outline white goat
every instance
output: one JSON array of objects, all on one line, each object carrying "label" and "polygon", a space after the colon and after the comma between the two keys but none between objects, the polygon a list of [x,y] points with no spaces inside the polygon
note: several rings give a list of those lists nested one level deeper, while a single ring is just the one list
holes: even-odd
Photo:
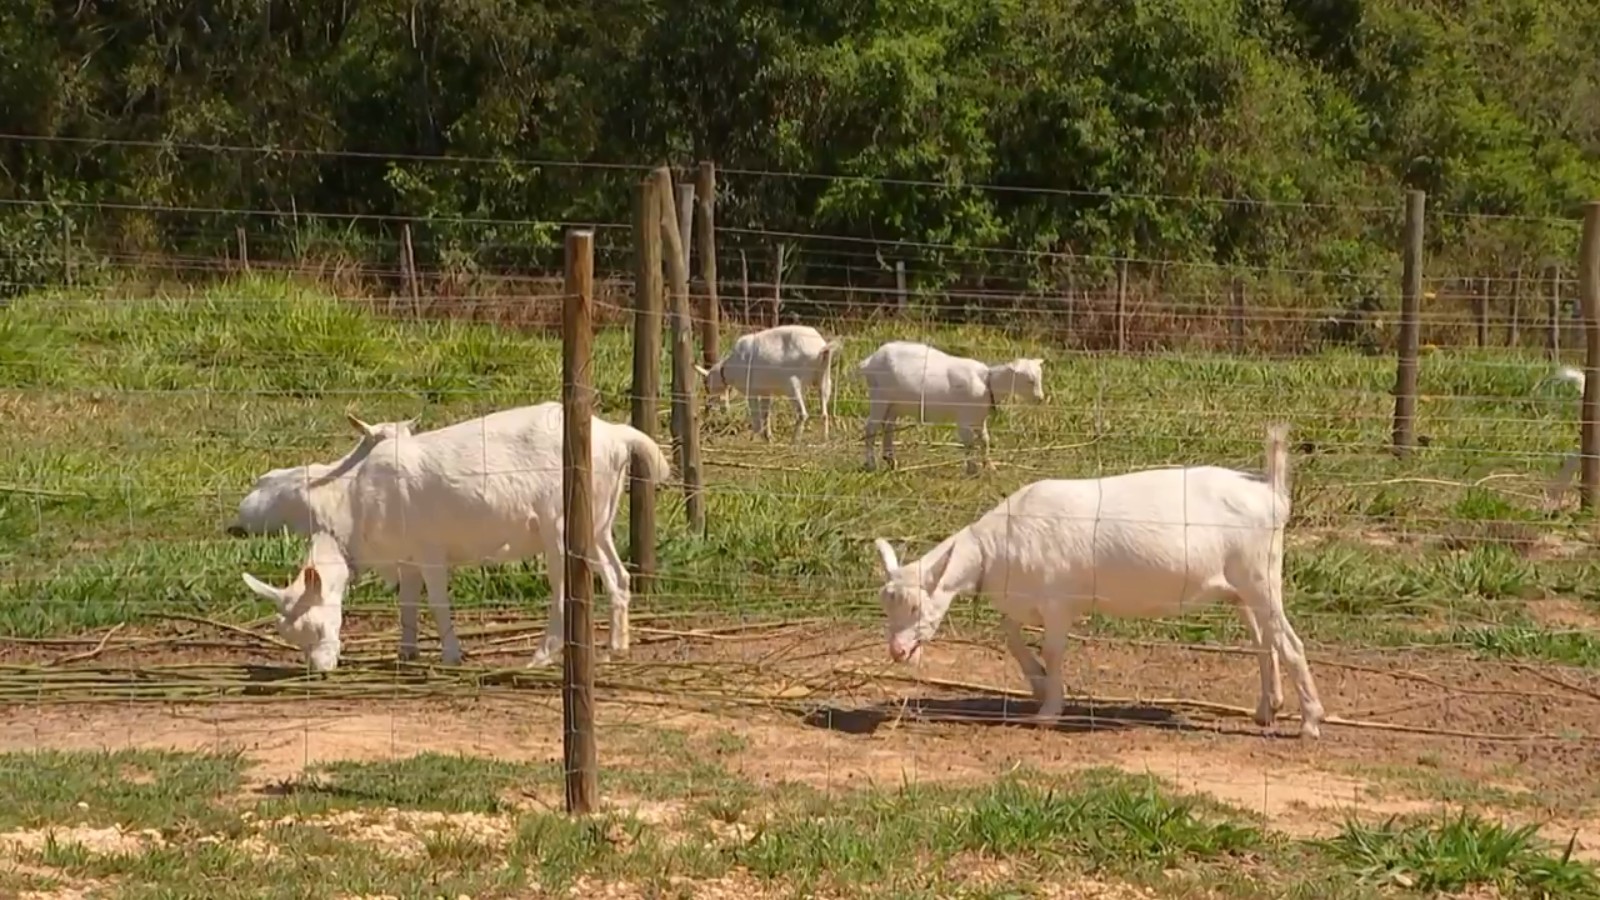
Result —
[{"label": "white goat", "polygon": [[[1551,507],[1559,504],[1562,496],[1570,487],[1581,461],[1580,454],[1570,453],[1564,457],[1562,466],[1555,477],[1548,483],[1546,491],[1547,502]],[[1583,371],[1569,366],[1561,366],[1548,380],[1574,384],[1581,394],[1585,389],[1586,379]]]},{"label": "white goat", "polygon": [[[901,567],[889,542],[876,539],[886,579],[879,595],[887,616],[890,656],[897,662],[915,661],[923,643],[931,640],[955,596],[966,591],[985,594],[1001,614],[1005,640],[1040,703],[1039,721],[1054,722],[1063,711],[1063,662],[1071,625],[1090,612],[1116,617],[1167,617],[1222,598],[1234,603],[1253,637],[1260,662],[1260,695],[1254,720],[1267,727],[1283,703],[1277,658],[1286,659],[1295,680],[1302,711],[1301,737],[1316,738],[1325,715],[1300,642],[1282,606],[1283,535],[1290,508],[1287,426],[1277,425],[1267,429],[1265,477],[1213,466],[1145,470],[1095,479],[1043,480],[1022,487],[976,521],[952,535],[915,562]],[[1043,666],[1024,641],[1022,625],[1043,627]]]},{"label": "white goat", "polygon": [[[370,453],[344,476],[314,481],[305,496],[317,531],[295,581],[280,590],[245,574],[246,585],[279,606],[279,632],[302,649],[316,671],[335,668],[339,650],[340,607],[352,579],[362,569],[374,569],[389,583],[399,585],[401,616],[400,657],[415,658],[421,590],[426,587],[446,664],[458,664],[462,653],[451,622],[447,580],[452,567],[544,556],[552,593],[546,634],[530,665],[548,665],[562,648],[564,613],[564,506],[562,492],[562,411],[560,403],[550,402],[495,413],[411,437],[386,442],[381,452]],[[595,500],[594,533],[601,556],[596,566],[611,600],[611,650],[627,651],[630,578],[614,545],[612,527],[633,456],[645,462],[651,482],[664,479],[671,468],[659,445],[637,429],[596,418],[592,420],[592,469]]]},{"label": "white goat", "polygon": [[968,449],[967,472],[976,473],[979,461],[971,456],[975,444],[981,451],[983,465],[988,468],[990,439],[986,422],[995,403],[1018,395],[1039,404],[1045,400],[1041,359],[1021,358],[993,366],[968,358],[953,356],[925,344],[893,340],[880,346],[858,366],[868,387],[869,412],[865,428],[865,467],[870,471],[876,467],[873,439],[881,427],[883,459],[892,468],[895,464],[893,436],[898,416],[915,413],[922,422],[956,422],[960,441]]},{"label": "white goat", "polygon": [[770,415],[773,397],[787,393],[798,416],[793,440],[799,441],[809,418],[803,395],[805,385],[815,385],[819,392],[823,439],[829,436],[832,387],[831,368],[833,356],[842,346],[842,341],[825,339],[815,328],[801,325],[782,325],[739,337],[725,356],[708,370],[697,365],[696,369],[703,378],[707,410],[711,409],[713,401],[736,388],[748,397],[750,422],[756,434],[770,440],[772,436]]},{"label": "white goat", "polygon": [[285,529],[302,536],[309,536],[314,530],[305,494],[308,483],[346,472],[367,455],[379,443],[387,438],[412,436],[416,418],[401,421],[369,424],[347,412],[347,420],[362,437],[357,445],[343,457],[330,464],[318,463],[270,470],[257,479],[252,489],[240,502],[236,519],[224,530],[231,536],[239,537],[277,533]]}]

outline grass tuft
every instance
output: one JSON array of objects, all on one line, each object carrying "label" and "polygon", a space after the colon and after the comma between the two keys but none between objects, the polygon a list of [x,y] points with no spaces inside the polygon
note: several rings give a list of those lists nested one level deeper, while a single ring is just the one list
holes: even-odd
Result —
[{"label": "grass tuft", "polygon": [[1442,820],[1401,823],[1395,816],[1376,826],[1349,820],[1337,836],[1319,844],[1335,859],[1352,867],[1361,879],[1428,892],[1453,892],[1479,886],[1493,886],[1504,892],[1550,897],[1600,896],[1600,877],[1593,865],[1571,858],[1576,839],[1557,851],[1538,837],[1538,825],[1511,827],[1463,810],[1456,816]]}]

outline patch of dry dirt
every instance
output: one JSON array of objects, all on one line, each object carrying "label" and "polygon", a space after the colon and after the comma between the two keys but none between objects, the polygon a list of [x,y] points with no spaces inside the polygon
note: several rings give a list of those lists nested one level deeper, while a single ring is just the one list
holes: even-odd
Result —
[{"label": "patch of dry dirt", "polygon": [[103,891],[107,883],[101,880],[69,877],[59,871],[46,867],[22,863],[4,856],[0,856],[0,874],[18,875],[41,881],[47,881],[52,884],[51,888],[23,890],[16,895],[15,900],[84,900]]},{"label": "patch of dry dirt", "polygon": [[112,856],[140,854],[150,849],[162,846],[166,843],[160,833],[152,829],[130,830],[118,825],[108,827],[74,826],[63,825],[39,829],[25,829],[0,833],[0,848],[10,853],[37,853],[43,851],[53,839],[57,845],[79,845],[93,855]]},{"label": "patch of dry dirt", "polygon": [[1557,628],[1574,628],[1600,632],[1600,616],[1590,607],[1579,601],[1568,598],[1547,598],[1529,601],[1527,606],[1530,616],[1540,625]]},{"label": "patch of dry dirt", "polygon": [[[429,836],[455,835],[495,848],[504,847],[512,837],[516,825],[509,816],[471,813],[447,813],[427,811],[401,810],[391,808],[381,811],[367,810],[345,811],[322,816],[305,817],[289,816],[261,823],[263,827],[286,825],[299,825],[325,829],[331,834],[361,842],[383,853],[403,857],[417,856],[425,852],[425,841]],[[269,857],[274,854],[275,848],[257,837],[257,854]]]},{"label": "patch of dry dirt", "polygon": [[[1015,691],[1024,685],[995,635],[953,627],[930,645],[916,669],[887,665],[880,634],[834,628],[747,640],[677,640],[639,645],[632,661],[742,664],[731,677],[768,679],[766,686],[730,683],[729,688],[803,694],[806,709],[706,712],[656,697],[646,704],[603,691],[597,711],[602,767],[633,764],[656,757],[660,727],[702,738],[725,732],[740,740],[696,744],[723,764],[761,784],[802,782],[827,790],[918,781],[980,782],[1023,765],[1057,773],[1104,765],[1153,774],[1262,814],[1279,827],[1297,834],[1321,833],[1350,809],[1377,815],[1422,811],[1424,801],[1374,798],[1371,784],[1347,773],[1358,767],[1418,765],[1483,783],[1517,771],[1513,788],[1549,794],[1600,781],[1600,743],[1563,737],[1591,735],[1600,710],[1594,674],[1488,663],[1446,653],[1379,652],[1313,656],[1312,669],[1329,714],[1367,722],[1369,728],[1328,724],[1321,742],[1297,740],[1293,683],[1286,677],[1288,719],[1266,733],[1248,721],[1259,679],[1254,658],[1219,648],[1192,649],[1099,641],[1075,642],[1066,677],[1075,701],[1069,721],[1050,731],[1018,723],[1033,703],[978,690],[985,686]],[[14,706],[0,711],[0,749],[138,747],[244,750],[254,763],[251,779],[261,786],[297,776],[309,764],[336,759],[379,760],[431,751],[555,763],[561,756],[560,697],[553,691],[485,688],[476,699],[407,699],[398,688],[394,700],[160,706],[148,705]],[[1586,850],[1600,849],[1600,824],[1574,821]],[[1245,710],[1245,715],[1162,703],[1180,697]],[[912,675],[947,683],[897,681]],[[559,807],[557,795],[535,800]]]}]

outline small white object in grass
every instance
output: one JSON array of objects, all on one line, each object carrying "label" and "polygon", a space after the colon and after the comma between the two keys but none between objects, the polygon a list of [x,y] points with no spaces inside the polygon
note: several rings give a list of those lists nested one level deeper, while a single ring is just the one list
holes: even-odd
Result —
[{"label": "small white object in grass", "polygon": [[[915,561],[902,566],[888,541],[875,540],[885,577],[879,597],[886,614],[890,657],[898,662],[916,661],[923,644],[933,638],[955,595],[983,593],[1001,614],[1005,640],[1041,705],[1039,719],[1053,723],[1063,710],[1063,664],[1071,625],[1092,612],[1113,617],[1167,617],[1221,600],[1232,602],[1253,637],[1260,661],[1260,694],[1254,719],[1265,728],[1283,705],[1278,658],[1288,661],[1302,708],[1302,737],[1316,738],[1325,715],[1300,642],[1285,613],[1282,601],[1284,527],[1290,515],[1287,426],[1277,425],[1267,431],[1265,477],[1214,466],[1152,469],[1093,479],[1051,479],[1029,483]],[[1022,626],[1042,627],[1043,665],[1024,640]]]},{"label": "small white object in grass", "polygon": [[[1580,456],[1576,453],[1569,453],[1564,456],[1562,465],[1556,476],[1548,484],[1546,490],[1547,506],[1557,506],[1565,492],[1570,489],[1580,464]],[[1586,378],[1583,371],[1569,366],[1561,366],[1546,380],[1574,384],[1581,395],[1586,388]]]},{"label": "small white object in grass", "polygon": [[695,366],[703,381],[708,412],[716,399],[735,389],[747,396],[751,428],[758,435],[769,440],[772,436],[770,416],[773,397],[781,395],[789,396],[797,417],[794,440],[799,441],[810,418],[804,399],[804,387],[811,385],[818,388],[823,440],[827,439],[830,431],[832,386],[831,367],[833,358],[843,345],[840,340],[826,340],[815,328],[801,325],[782,325],[738,337],[724,357],[709,369]]},{"label": "small white object in grass", "polygon": [[869,410],[865,428],[865,466],[869,471],[875,468],[874,438],[881,428],[883,461],[894,466],[894,433],[897,418],[910,414],[921,422],[956,423],[960,440],[968,451],[967,472],[976,473],[980,460],[972,455],[975,449],[981,453],[982,466],[988,467],[990,440],[987,423],[993,405],[1016,396],[1038,404],[1045,401],[1041,358],[1020,358],[993,366],[974,359],[953,356],[923,343],[893,340],[882,345],[860,364],[859,369],[868,386]]},{"label": "small white object in grass", "polygon": [[[445,664],[458,665],[462,655],[449,612],[448,577],[453,567],[544,557],[552,586],[547,632],[531,664],[546,665],[559,653],[564,638],[564,528],[562,486],[563,413],[560,403],[551,402],[499,412],[421,434],[389,439],[381,453],[369,453],[340,477],[315,482],[304,494],[315,528],[308,553],[292,583],[279,589],[245,574],[244,581],[254,592],[273,601],[280,611],[279,633],[305,653],[314,669],[324,672],[336,666],[343,597],[360,570],[373,570],[399,591],[401,611],[400,657],[413,659],[417,652],[417,620],[424,587],[434,614]],[[591,426],[595,538],[599,551],[597,568],[611,600],[611,650],[627,651],[630,578],[613,541],[612,528],[634,457],[641,459],[652,483],[666,478],[671,468],[658,443],[636,429],[594,417]]]}]

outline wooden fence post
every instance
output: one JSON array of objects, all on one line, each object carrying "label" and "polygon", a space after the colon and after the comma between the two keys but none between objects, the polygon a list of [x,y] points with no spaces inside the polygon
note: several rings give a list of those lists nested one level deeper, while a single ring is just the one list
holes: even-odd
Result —
[{"label": "wooden fence post", "polygon": [[1398,455],[1407,455],[1415,444],[1415,416],[1418,380],[1418,360],[1420,349],[1420,306],[1423,276],[1424,221],[1426,196],[1424,191],[1412,190],[1406,194],[1404,239],[1402,249],[1403,263],[1399,344],[1393,436],[1393,450]]},{"label": "wooden fence post", "polygon": [[420,316],[422,311],[419,282],[415,264],[414,251],[410,223],[404,223],[402,233],[402,268],[405,287],[412,306],[413,315]]},{"label": "wooden fence post", "polygon": [[1582,422],[1580,439],[1582,456],[1580,508],[1593,514],[1600,499],[1600,200],[1586,203],[1580,251],[1579,289],[1584,332],[1586,340],[1585,383],[1582,400]]},{"label": "wooden fence post", "polygon": [[1559,265],[1551,264],[1546,268],[1548,329],[1547,338],[1548,354],[1551,360],[1559,360],[1561,345],[1561,271]]},{"label": "wooden fence post", "polygon": [[1126,352],[1126,308],[1128,273],[1128,264],[1126,260],[1122,260],[1119,264],[1116,277],[1115,316],[1115,350],[1120,354]]},{"label": "wooden fence post", "polygon": [[1523,279],[1522,270],[1520,266],[1515,271],[1509,300],[1508,346],[1515,348],[1520,345],[1521,325],[1521,303],[1523,287]]},{"label": "wooden fence post", "polygon": [[898,311],[903,314],[908,310],[908,297],[905,266],[904,261],[896,260],[895,265],[895,272],[897,307]]},{"label": "wooden fence post", "polygon": [[751,305],[751,296],[748,263],[746,251],[740,248],[741,270],[741,282],[743,306],[743,324],[747,326],[751,323],[752,310]]},{"label": "wooden fence post", "polygon": [[785,253],[785,246],[779,242],[775,247],[773,271],[770,326],[775,327],[780,324],[781,300],[781,284]]},{"label": "wooden fence post", "polygon": [[247,273],[251,270],[246,232],[244,226],[236,226],[236,239],[239,267],[240,271]]},{"label": "wooden fence post", "polygon": [[592,613],[592,575],[589,561],[594,557],[591,440],[592,423],[591,370],[593,275],[593,230],[568,230],[565,248],[565,292],[563,316],[563,495],[565,546],[565,588],[563,672],[564,763],[566,811],[584,816],[594,811],[598,800],[596,735],[594,729],[594,647]]},{"label": "wooden fence post", "polygon": [[692,531],[703,532],[705,525],[698,429],[698,411],[694,403],[696,377],[693,368],[693,335],[688,296],[689,273],[679,223],[671,200],[673,193],[670,169],[664,166],[657,169],[655,174],[661,220],[660,227],[671,295],[672,370],[672,390],[673,418],[678,424],[680,465],[684,486],[687,520]]},{"label": "wooden fence post", "polygon": [[693,226],[694,221],[695,187],[691,182],[676,186],[677,211],[676,220],[681,248],[681,258],[686,271],[692,272]]},{"label": "wooden fence post", "polygon": [[702,161],[699,166],[695,189],[700,215],[699,249],[700,253],[700,271],[705,291],[701,319],[701,349],[703,365],[707,368],[713,367],[720,357],[719,348],[720,309],[715,228],[715,192],[716,188],[715,165],[712,161]]},{"label": "wooden fence post", "polygon": [[[662,287],[660,214],[654,179],[648,177],[636,186],[635,209],[635,309],[631,425],[653,439],[657,433],[657,409],[660,386],[659,369],[662,327]],[[654,483],[648,480],[648,467],[636,458],[631,464],[629,532],[629,552],[635,596],[647,596],[654,590],[656,571],[656,500]]]},{"label": "wooden fence post", "polygon": [[71,239],[71,221],[66,214],[62,213],[60,217],[61,247],[61,256],[63,268],[63,275],[67,288],[73,288],[75,281],[74,263]]},{"label": "wooden fence post", "polygon": [[1245,298],[1245,286],[1242,278],[1235,276],[1231,284],[1231,315],[1230,328],[1233,347],[1235,353],[1243,352],[1244,340]]},{"label": "wooden fence post", "polygon": [[1476,328],[1476,347],[1485,348],[1489,344],[1488,323],[1489,295],[1491,288],[1491,281],[1487,276],[1474,280],[1475,287],[1473,291],[1474,313]]}]

